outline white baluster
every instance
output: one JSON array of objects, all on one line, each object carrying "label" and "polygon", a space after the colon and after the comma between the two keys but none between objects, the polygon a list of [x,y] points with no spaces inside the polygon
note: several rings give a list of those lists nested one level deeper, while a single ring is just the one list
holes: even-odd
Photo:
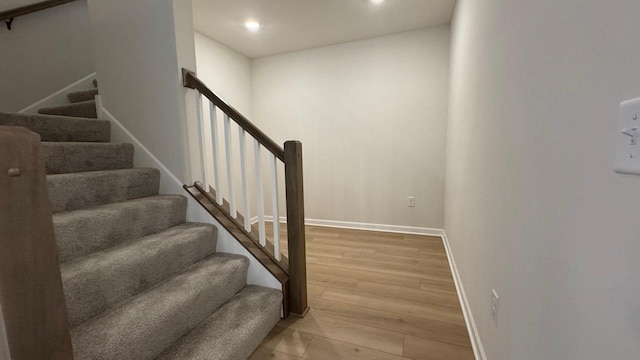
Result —
[{"label": "white baluster", "polygon": [[278,198],[278,184],[277,175],[276,158],[274,154],[270,153],[271,166],[272,188],[272,200],[273,222],[273,230],[274,234],[273,238],[274,244],[274,255],[277,261],[281,260],[281,256],[279,248],[279,238],[280,240],[279,227]]},{"label": "white baluster", "polygon": [[202,96],[200,92],[196,89],[196,113],[197,127],[199,130],[199,135],[198,137],[200,153],[201,178],[205,191],[209,192],[209,184],[207,180],[206,165],[206,155],[205,140],[204,138],[206,133],[202,113]]},{"label": "white baluster", "polygon": [[213,155],[213,166],[214,188],[216,192],[216,201],[219,205],[223,205],[223,198],[219,180],[219,168],[218,145],[218,129],[217,114],[217,110],[215,106],[212,102],[209,101],[211,134]]},{"label": "white baluster", "polygon": [[246,166],[246,147],[245,130],[240,126],[238,126],[239,145],[240,151],[241,180],[242,185],[243,203],[244,227],[247,232],[251,232],[250,212],[249,205],[249,199],[247,187]]},{"label": "white baluster", "polygon": [[230,123],[230,118],[226,113],[224,116],[224,123],[225,145],[227,176],[227,182],[229,194],[228,193],[231,215],[233,219],[237,218],[237,211],[236,209],[233,188],[232,163],[231,158],[231,146]]},{"label": "white baluster", "polygon": [[261,159],[261,151],[260,145],[257,139],[254,139],[254,162],[256,178],[258,208],[257,209],[258,213],[259,229],[259,239],[260,243],[263,247],[266,246],[265,221],[264,216],[264,199],[263,188],[260,163]]}]

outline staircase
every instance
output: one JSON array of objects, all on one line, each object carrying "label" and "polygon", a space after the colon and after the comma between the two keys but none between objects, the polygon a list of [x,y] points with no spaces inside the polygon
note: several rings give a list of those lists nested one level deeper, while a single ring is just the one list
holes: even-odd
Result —
[{"label": "staircase", "polygon": [[0,125],[22,126],[41,135],[41,149],[46,171],[67,310],[75,359],[143,360],[148,359],[246,359],[279,320],[283,300],[281,291],[246,284],[249,259],[239,255],[216,253],[217,228],[207,224],[186,222],[186,198],[180,195],[159,195],[159,170],[146,168],[133,168],[133,145],[110,143],[110,122],[96,119],[95,89],[67,94],[70,104],[38,110],[39,114],[0,113]]}]

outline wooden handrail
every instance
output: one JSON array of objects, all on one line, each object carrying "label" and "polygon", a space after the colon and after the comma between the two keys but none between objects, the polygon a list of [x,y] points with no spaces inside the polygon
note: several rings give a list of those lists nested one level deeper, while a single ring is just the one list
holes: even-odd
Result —
[{"label": "wooden handrail", "polygon": [[22,127],[0,126],[0,305],[11,359],[46,359],[73,360],[69,328],[55,238],[44,165],[40,155],[40,136]]},{"label": "wooden handrail", "polygon": [[8,10],[0,12],[0,21],[10,20],[17,17],[42,10],[60,5],[71,2],[75,1],[77,0],[46,0],[48,1],[43,1]]},{"label": "wooden handrail", "polygon": [[201,80],[196,77],[195,73],[183,68],[182,70],[183,80],[183,84],[185,87],[197,90],[206,97],[221,110],[236,122],[240,126],[279,159],[284,162],[284,150],[274,141],[261,130],[252,123],[244,116],[209,89]]}]

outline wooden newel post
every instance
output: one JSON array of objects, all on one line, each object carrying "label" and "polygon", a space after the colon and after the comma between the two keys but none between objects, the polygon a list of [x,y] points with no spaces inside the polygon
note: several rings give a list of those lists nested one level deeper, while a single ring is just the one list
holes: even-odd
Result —
[{"label": "wooden newel post", "polygon": [[0,126],[0,310],[4,324],[4,331],[0,331],[0,346],[0,359],[7,357],[7,349],[11,360],[72,360],[73,356],[62,283],[44,165],[40,156],[40,136],[22,127]]},{"label": "wooden newel post", "polygon": [[284,145],[285,178],[286,190],[287,220],[287,227],[289,262],[289,269],[290,277],[289,281],[290,311],[292,315],[304,317],[308,311],[307,300],[306,255],[304,200],[302,156],[302,144],[298,141],[287,141]]}]

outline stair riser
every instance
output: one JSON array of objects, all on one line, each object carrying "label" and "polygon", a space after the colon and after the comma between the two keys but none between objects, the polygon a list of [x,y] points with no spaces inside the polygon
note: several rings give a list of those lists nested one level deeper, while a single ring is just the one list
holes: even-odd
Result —
[{"label": "stair riser", "polygon": [[90,90],[75,92],[67,94],[67,97],[71,103],[75,103],[94,100],[96,95],[98,95],[98,90],[96,89],[92,89]]},{"label": "stair riser", "polygon": [[124,306],[105,313],[89,320],[71,330],[75,360],[150,360],[155,358],[165,349],[199,323],[241,289],[246,283],[248,259],[236,256],[234,260],[212,266],[218,259],[207,259],[195,265],[188,271],[165,282],[133,299]]},{"label": "stair riser", "polygon": [[77,117],[88,118],[97,118],[97,114],[95,101],[87,101],[63,106],[47,108],[39,109],[38,112],[40,114],[57,115]]},{"label": "stair riser", "polygon": [[132,144],[109,144],[87,143],[54,143],[48,142],[41,145],[41,154],[44,159],[46,174],[57,174],[107,170],[125,169],[133,167],[133,159],[134,149]]},{"label": "stair riser", "polygon": [[115,246],[125,241],[142,237],[184,223],[186,219],[186,198],[179,196],[163,196],[155,198],[134,200],[126,202],[87,209],[54,214],[53,219],[60,262],[64,262]]},{"label": "stair riser", "polygon": [[128,200],[157,195],[159,188],[160,172],[155,169],[134,169],[130,170],[101,171],[84,173],[49,175],[47,177],[49,196],[52,206],[52,212],[70,211],[87,207],[120,202]]},{"label": "stair riser", "polygon": [[98,120],[82,119],[54,116],[33,115],[21,114],[0,114],[0,125],[15,126],[24,127],[40,135],[41,141],[50,142],[110,142],[110,122]]},{"label": "stair riser", "polygon": [[216,246],[216,228],[209,225],[185,224],[167,230],[159,234],[154,234],[133,243],[98,253],[63,265],[61,270],[70,324],[74,325],[91,317],[121,301],[137,294],[151,286],[183,270],[215,252]]}]

